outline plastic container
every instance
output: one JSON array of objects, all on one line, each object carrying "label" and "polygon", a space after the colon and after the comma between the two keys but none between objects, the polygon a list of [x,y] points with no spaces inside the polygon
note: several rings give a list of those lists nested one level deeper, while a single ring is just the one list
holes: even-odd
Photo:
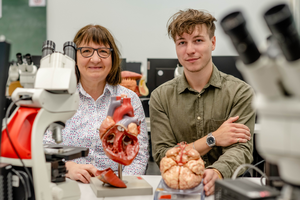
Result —
[{"label": "plastic container", "polygon": [[173,199],[177,199],[177,200],[181,199],[194,200],[204,200],[205,198],[204,190],[203,181],[197,186],[195,188],[184,190],[173,189],[167,186],[164,181],[162,178],[156,189],[154,196],[154,200]]}]

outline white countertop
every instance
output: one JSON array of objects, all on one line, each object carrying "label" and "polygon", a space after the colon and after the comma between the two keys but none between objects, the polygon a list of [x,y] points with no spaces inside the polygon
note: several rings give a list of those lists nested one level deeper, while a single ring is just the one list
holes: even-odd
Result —
[{"label": "white countertop", "polygon": [[[155,175],[147,175],[143,176],[140,176],[146,180],[153,188],[153,195],[134,196],[116,197],[111,197],[97,198],[91,188],[89,184],[78,183],[81,191],[81,196],[80,200],[129,200],[127,199],[134,200],[153,200],[154,198],[155,191],[161,179],[161,176]],[[210,197],[206,197],[205,200],[212,200],[215,198],[212,196],[208,196]]]},{"label": "white countertop", "polygon": [[[154,176],[148,175],[144,176],[140,176],[146,180],[153,188],[153,195],[134,196],[116,197],[111,197],[97,198],[91,188],[89,184],[78,183],[81,191],[81,196],[80,200],[129,200],[127,199],[134,200],[153,200],[155,191],[161,179],[161,176],[153,175]],[[258,178],[246,178],[248,179],[259,184],[260,183],[260,179]],[[212,195],[210,196],[205,198],[205,200],[214,200],[214,196]]]}]

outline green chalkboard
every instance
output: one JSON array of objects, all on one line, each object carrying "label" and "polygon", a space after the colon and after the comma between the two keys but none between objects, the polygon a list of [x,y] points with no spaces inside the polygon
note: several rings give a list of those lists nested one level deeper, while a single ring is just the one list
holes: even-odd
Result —
[{"label": "green chalkboard", "polygon": [[20,52],[24,55],[28,53],[32,55],[42,55],[41,50],[43,42],[46,40],[46,7],[29,7],[29,0],[2,0],[2,18],[0,18],[0,35],[4,35],[7,41],[11,43],[10,57],[10,61],[16,60],[16,53]]}]

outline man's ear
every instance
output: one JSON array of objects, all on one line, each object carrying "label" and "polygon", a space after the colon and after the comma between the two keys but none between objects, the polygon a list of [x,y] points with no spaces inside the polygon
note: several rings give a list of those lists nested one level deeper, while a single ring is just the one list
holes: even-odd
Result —
[{"label": "man's ear", "polygon": [[214,36],[211,38],[212,46],[212,51],[214,51],[216,46],[216,36]]}]

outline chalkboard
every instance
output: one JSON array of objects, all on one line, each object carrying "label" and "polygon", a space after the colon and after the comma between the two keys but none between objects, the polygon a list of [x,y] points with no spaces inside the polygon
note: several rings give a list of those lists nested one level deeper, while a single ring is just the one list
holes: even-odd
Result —
[{"label": "chalkboard", "polygon": [[41,50],[43,42],[46,40],[46,7],[29,7],[29,0],[2,0],[2,18],[0,18],[0,35],[4,35],[6,39],[11,45],[10,56],[9,61],[16,60],[16,54],[20,52],[23,56],[28,53],[32,55],[42,55]]}]

